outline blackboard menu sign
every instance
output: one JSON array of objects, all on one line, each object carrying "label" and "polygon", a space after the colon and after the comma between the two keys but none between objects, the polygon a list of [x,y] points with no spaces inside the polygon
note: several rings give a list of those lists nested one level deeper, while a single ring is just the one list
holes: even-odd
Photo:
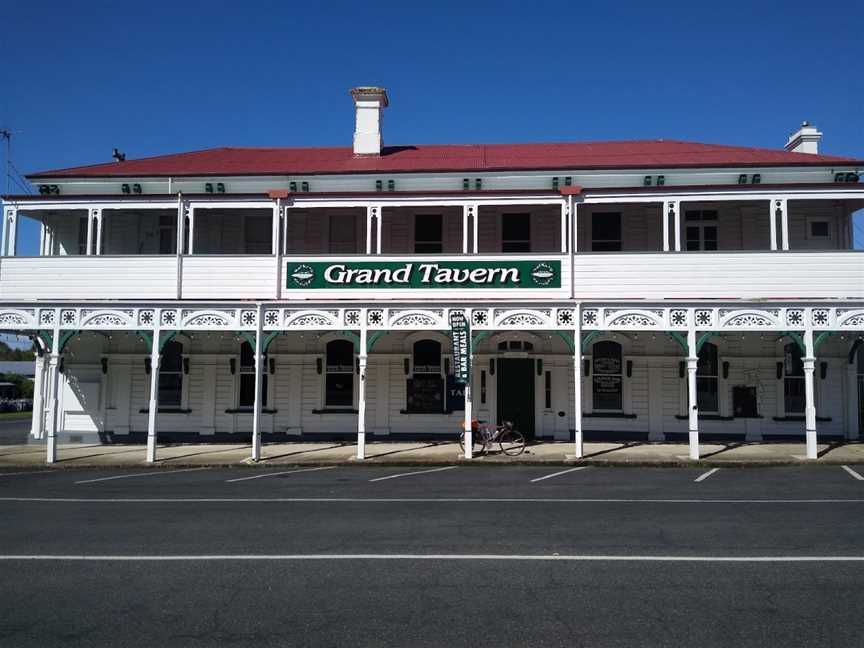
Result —
[{"label": "blackboard menu sign", "polygon": [[415,375],[407,381],[407,411],[418,413],[444,413],[444,382],[440,375],[431,375]]},{"label": "blackboard menu sign", "polygon": [[457,382],[454,376],[450,375],[447,378],[446,409],[448,412],[459,411],[464,411],[465,407],[465,384]]}]

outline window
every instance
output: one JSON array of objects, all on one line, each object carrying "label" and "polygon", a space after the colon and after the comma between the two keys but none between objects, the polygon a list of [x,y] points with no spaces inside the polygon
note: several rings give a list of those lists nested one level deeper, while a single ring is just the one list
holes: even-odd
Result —
[{"label": "window", "polygon": [[706,342],[698,352],[697,377],[697,406],[700,412],[717,413],[719,409],[719,402],[718,349],[716,345]]},{"label": "window", "polygon": [[718,211],[700,210],[685,212],[686,251],[716,251],[718,247]]},{"label": "window", "polygon": [[622,247],[622,238],[621,217],[621,213],[610,213],[601,212],[592,214],[592,251],[621,251]]},{"label": "window", "polygon": [[272,248],[272,216],[267,215],[265,216],[247,216],[244,220],[244,253],[248,254],[265,255],[271,254]]},{"label": "window", "polygon": [[509,341],[503,341],[498,344],[498,350],[503,352],[510,351],[518,352],[523,351],[533,351],[533,343],[516,340],[511,340]]},{"label": "window", "polygon": [[593,378],[593,409],[603,411],[623,411],[623,403],[622,350],[621,345],[615,342],[606,341],[596,343],[593,347],[593,363],[594,367]]},{"label": "window", "polygon": [[88,225],[89,221],[88,217],[83,217],[79,219],[78,226],[78,255],[85,255],[87,251]]},{"label": "window", "polygon": [[158,407],[181,407],[182,397],[183,367],[183,344],[172,340],[167,343],[162,350],[158,380]]},{"label": "window", "polygon": [[433,340],[421,340],[414,343],[413,348],[413,376],[407,380],[406,398],[407,411],[418,413],[442,413],[444,409],[444,380],[441,374],[441,344]]},{"label": "window", "polygon": [[545,399],[544,406],[547,410],[551,409],[552,396],[551,379],[551,372],[546,370],[544,378],[544,391]]},{"label": "window", "polygon": [[[242,342],[240,349],[239,395],[238,404],[239,408],[254,408],[255,381],[255,355],[253,345],[248,342]],[[261,399],[262,407],[267,407],[268,377],[266,370],[262,374],[261,386],[262,390]],[[262,361],[262,367],[265,365]]]},{"label": "window", "polygon": [[331,214],[329,218],[329,253],[356,253],[356,226],[354,217],[349,215],[333,215]]},{"label": "window", "polygon": [[502,214],[502,252],[507,253],[531,252],[530,215],[523,213],[521,214]]},{"label": "window", "polygon": [[351,407],[353,403],[354,365],[354,348],[353,343],[347,340],[335,340],[328,343],[326,347],[325,407]]},{"label": "window", "polygon": [[176,254],[176,218],[172,215],[159,215],[159,254]]},{"label": "window", "polygon": [[421,215],[419,214],[414,216],[414,253],[429,254],[438,254],[443,252],[443,219],[441,215]]},{"label": "window", "polygon": [[802,352],[798,344],[793,342],[788,344],[784,348],[784,405],[786,414],[803,414],[805,410],[805,384]]},{"label": "window", "polygon": [[828,221],[822,220],[811,220],[809,223],[809,229],[810,238],[830,238],[830,225]]}]

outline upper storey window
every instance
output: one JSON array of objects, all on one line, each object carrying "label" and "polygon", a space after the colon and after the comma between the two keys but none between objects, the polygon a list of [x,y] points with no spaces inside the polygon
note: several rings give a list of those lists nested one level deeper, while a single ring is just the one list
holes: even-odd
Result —
[{"label": "upper storey window", "polygon": [[356,225],[355,220],[352,216],[340,215],[333,215],[329,216],[329,253],[356,253]]},{"label": "upper storey window", "polygon": [[414,218],[414,251],[421,254],[428,253],[437,254],[443,252],[443,220],[441,214],[417,214]]},{"label": "upper storey window", "polygon": [[622,247],[622,238],[621,213],[599,212],[592,214],[592,251],[598,251],[602,252],[611,251],[621,251]]},{"label": "upper storey window", "polygon": [[718,215],[716,210],[687,210],[685,216],[686,251],[716,251],[718,247]]},{"label": "upper storey window", "polygon": [[519,214],[503,214],[501,228],[502,236],[502,252],[507,253],[531,252],[530,215],[526,213]]},{"label": "upper storey window", "polygon": [[159,215],[159,254],[176,254],[176,218],[172,215]]}]

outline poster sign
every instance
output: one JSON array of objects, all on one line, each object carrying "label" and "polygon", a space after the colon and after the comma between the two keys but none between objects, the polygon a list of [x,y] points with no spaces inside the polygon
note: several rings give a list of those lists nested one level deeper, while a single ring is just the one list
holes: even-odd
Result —
[{"label": "poster sign", "polygon": [[291,289],[439,289],[536,289],[561,287],[561,261],[556,259],[540,260],[491,260],[487,261],[461,260],[419,260],[410,261],[288,262],[286,269],[286,288]]},{"label": "poster sign", "polygon": [[460,411],[464,411],[465,407],[465,385],[456,381],[455,376],[448,376],[446,387],[446,410],[449,412]]},{"label": "poster sign", "polygon": [[451,328],[451,333],[454,368],[454,377],[457,383],[464,384],[469,381],[470,371],[470,362],[471,348],[470,327],[465,315],[465,311],[454,310],[450,310],[449,321]]}]

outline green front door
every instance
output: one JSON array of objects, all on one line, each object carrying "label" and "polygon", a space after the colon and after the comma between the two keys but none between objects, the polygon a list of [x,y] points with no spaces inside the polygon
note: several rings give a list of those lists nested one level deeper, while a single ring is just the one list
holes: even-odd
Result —
[{"label": "green front door", "polygon": [[518,430],[528,439],[533,439],[535,433],[534,370],[534,359],[505,358],[497,360],[498,367],[497,374],[497,421],[500,425],[503,420],[513,421],[514,427]]}]

